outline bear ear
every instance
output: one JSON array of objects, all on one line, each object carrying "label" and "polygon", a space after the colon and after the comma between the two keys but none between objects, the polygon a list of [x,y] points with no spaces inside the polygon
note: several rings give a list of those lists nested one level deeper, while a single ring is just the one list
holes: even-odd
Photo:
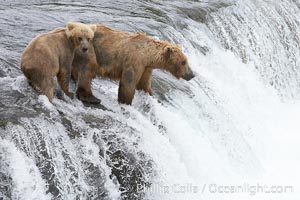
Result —
[{"label": "bear ear", "polygon": [[166,46],[164,49],[165,58],[168,59],[169,59],[173,51],[171,47],[170,46]]},{"label": "bear ear", "polygon": [[67,29],[70,31],[75,28],[76,24],[77,23],[72,22],[68,22],[67,25]]},{"label": "bear ear", "polygon": [[97,28],[96,24],[89,24],[89,27],[93,30],[91,31],[95,32]]}]

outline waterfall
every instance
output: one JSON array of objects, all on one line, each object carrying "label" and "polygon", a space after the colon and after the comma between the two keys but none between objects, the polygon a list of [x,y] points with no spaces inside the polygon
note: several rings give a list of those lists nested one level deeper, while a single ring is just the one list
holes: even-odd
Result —
[{"label": "waterfall", "polygon": [[[63,1],[42,1],[32,4],[28,2],[8,0],[0,4],[0,67],[0,199],[179,199],[296,199],[300,197],[299,186],[299,134],[300,126],[297,120],[300,116],[299,91],[299,63],[300,3],[296,0],[246,0],[164,1],[160,0],[142,1],[87,1],[83,2]],[[85,106],[77,99],[60,100],[54,97],[52,105],[45,96],[39,95],[31,88],[20,71],[19,63],[23,49],[34,36],[65,25],[66,21],[82,21],[88,23],[101,23],[120,30],[132,32],[143,31],[155,39],[167,40],[181,45],[196,76],[190,81],[178,80],[167,73],[159,70],[154,71],[152,85],[155,96],[151,97],[143,92],[136,92],[132,106],[119,105],[117,101],[118,82],[97,78],[92,83],[93,94],[101,99],[105,109]]]}]

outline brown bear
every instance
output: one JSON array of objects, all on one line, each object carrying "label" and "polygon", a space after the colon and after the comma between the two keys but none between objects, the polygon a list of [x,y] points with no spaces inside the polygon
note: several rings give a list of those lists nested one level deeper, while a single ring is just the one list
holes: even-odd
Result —
[{"label": "brown bear", "polygon": [[96,29],[96,25],[88,25],[76,22],[68,22],[66,28],[58,28],[51,32],[39,35],[31,41],[24,51],[21,60],[21,69],[27,78],[30,85],[40,93],[46,95],[51,102],[52,100],[55,86],[53,78],[56,76],[59,84],[61,88],[66,95],[70,96],[69,89],[69,79],[70,81],[72,63],[76,49],[80,50],[82,53],[86,54],[90,46]]},{"label": "brown bear", "polygon": [[91,88],[91,82],[95,75],[108,78],[115,80],[119,80],[118,100],[120,103],[131,104],[134,96],[135,90],[143,90],[153,96],[153,93],[151,87],[152,69],[162,69],[167,71],[177,78],[182,78],[188,81],[194,77],[194,74],[189,66],[187,58],[183,53],[178,45],[172,45],[171,43],[164,41],[158,41],[149,37],[144,33],[136,33],[132,34],[116,30],[111,29],[98,23],[92,43],[95,54],[91,54],[90,57],[85,60],[78,58],[82,57],[82,52],[76,52],[72,67],[72,76],[75,80],[79,73],[79,69],[89,69],[84,72],[80,73],[81,78],[78,81],[78,86],[77,95],[81,100],[93,103],[97,103],[100,101],[92,95]]}]

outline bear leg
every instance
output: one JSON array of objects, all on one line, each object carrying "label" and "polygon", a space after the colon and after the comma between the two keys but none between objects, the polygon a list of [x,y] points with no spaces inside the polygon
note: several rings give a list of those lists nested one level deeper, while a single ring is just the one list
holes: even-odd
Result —
[{"label": "bear leg", "polygon": [[136,82],[135,75],[133,69],[128,69],[123,71],[121,79],[119,84],[118,97],[118,102],[121,103],[129,105],[131,105],[135,92],[135,87],[136,89],[135,82]]},{"label": "bear leg", "polygon": [[55,86],[53,78],[50,76],[46,76],[41,73],[41,72],[34,69],[29,71],[30,70],[25,71],[28,72],[25,74],[28,79],[28,82],[31,87],[36,90],[39,94],[46,95],[48,98],[50,102],[52,102]]},{"label": "bear leg", "polygon": [[71,72],[71,79],[75,81],[78,81],[78,69],[77,68],[73,66]]},{"label": "bear leg", "polygon": [[146,69],[142,75],[142,76],[138,83],[137,88],[139,90],[144,90],[147,94],[148,92],[150,96],[153,96],[153,92],[151,88],[152,73],[152,69]]},{"label": "bear leg", "polygon": [[67,96],[72,97],[72,95],[69,91],[70,74],[71,72],[68,70],[60,70],[58,74],[57,75],[57,80],[60,86],[60,87]]},{"label": "bear leg", "polygon": [[54,91],[55,87],[54,81],[52,77],[40,77],[40,80],[38,81],[33,82],[32,80],[30,83],[30,85],[39,92],[39,93],[47,96],[50,102],[52,102],[53,98]]},{"label": "bear leg", "polygon": [[101,100],[97,98],[92,94],[91,85],[92,79],[95,78],[95,72],[93,71],[88,68],[81,70],[78,74],[78,87],[76,92],[77,96],[81,101],[92,104],[100,104],[101,102]]},{"label": "bear leg", "polygon": [[44,90],[45,94],[48,98],[51,103],[53,98],[55,86],[53,78],[49,78],[46,82],[47,82],[43,90]]}]

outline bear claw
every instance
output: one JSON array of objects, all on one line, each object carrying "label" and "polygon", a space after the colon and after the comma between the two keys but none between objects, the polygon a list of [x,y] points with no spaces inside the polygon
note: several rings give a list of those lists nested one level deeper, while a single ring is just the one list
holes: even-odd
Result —
[{"label": "bear claw", "polygon": [[77,95],[79,100],[80,100],[85,103],[94,104],[100,104],[101,102],[101,100],[93,96],[85,97],[80,97],[80,95]]}]

